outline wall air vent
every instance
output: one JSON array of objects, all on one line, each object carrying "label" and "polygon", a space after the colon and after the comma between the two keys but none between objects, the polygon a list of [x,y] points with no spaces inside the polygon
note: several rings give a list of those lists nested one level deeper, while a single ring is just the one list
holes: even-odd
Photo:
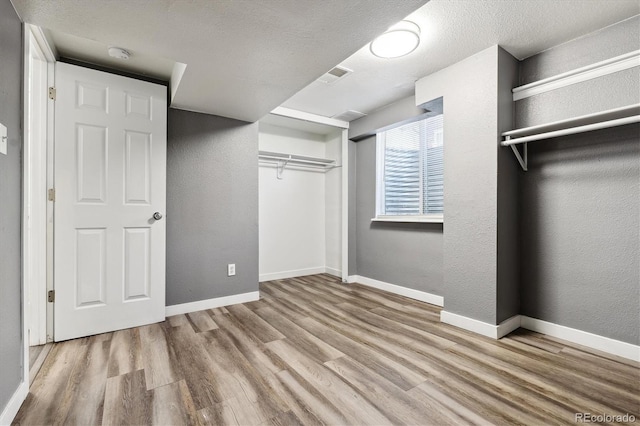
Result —
[{"label": "wall air vent", "polygon": [[348,110],[346,111],[335,115],[331,117],[331,118],[348,122],[355,120],[362,117],[366,116],[366,114],[353,110]]},{"label": "wall air vent", "polygon": [[354,71],[340,66],[337,66],[332,69],[319,78],[318,77],[318,81],[324,83],[329,84],[333,84],[338,80],[343,78]]}]

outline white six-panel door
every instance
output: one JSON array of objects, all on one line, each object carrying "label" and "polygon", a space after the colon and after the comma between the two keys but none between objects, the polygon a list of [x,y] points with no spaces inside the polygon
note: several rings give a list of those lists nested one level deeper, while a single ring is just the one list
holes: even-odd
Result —
[{"label": "white six-panel door", "polygon": [[120,76],[58,62],[56,66],[54,247],[54,340],[59,341],[162,321],[165,317],[165,218],[153,219],[154,213],[164,214],[166,203],[166,87]]}]

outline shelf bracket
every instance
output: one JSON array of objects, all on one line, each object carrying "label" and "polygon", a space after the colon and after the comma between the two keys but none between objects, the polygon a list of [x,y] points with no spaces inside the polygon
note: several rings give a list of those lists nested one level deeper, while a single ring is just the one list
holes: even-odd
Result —
[{"label": "shelf bracket", "polygon": [[287,159],[277,166],[277,179],[281,180],[283,179],[282,176],[285,168],[291,159],[292,158],[290,154],[289,157]]},{"label": "shelf bracket", "polygon": [[[528,171],[528,143],[523,143],[523,151],[522,155],[516,145],[509,145],[513,152],[521,167],[523,171]],[[510,140],[510,136],[506,136],[505,139],[506,141]]]}]

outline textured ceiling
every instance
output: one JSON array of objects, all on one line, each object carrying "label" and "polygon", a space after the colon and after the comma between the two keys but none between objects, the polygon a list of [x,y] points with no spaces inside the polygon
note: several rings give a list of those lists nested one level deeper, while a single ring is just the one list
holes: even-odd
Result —
[{"label": "textured ceiling", "polygon": [[105,67],[116,69],[150,77],[163,81],[170,81],[175,64],[173,60],[146,54],[143,52],[137,52],[125,61],[107,55],[108,48],[113,45],[99,42],[85,38],[74,36],[63,32],[46,30],[45,34],[49,43],[55,47],[59,56],[95,64],[99,64]]},{"label": "textured ceiling", "polygon": [[[185,63],[187,67],[171,106],[249,121],[257,120],[359,49],[374,37],[424,4],[428,0],[199,0],[189,1],[167,0],[139,0],[117,1],[91,0],[11,0],[23,21],[57,32],[91,40],[99,46],[120,46],[135,54],[159,60]],[[73,51],[73,45],[64,48]]]},{"label": "textured ceiling", "polygon": [[410,55],[400,58],[387,60],[374,57],[366,46],[340,64],[355,72],[331,85],[315,81],[284,103],[285,107],[330,117],[348,110],[354,110],[366,113],[414,93],[414,82],[418,79],[451,65],[492,45],[499,44],[518,59],[523,59],[552,47],[582,36],[640,13],[640,0],[432,0],[406,18],[419,24],[422,30],[420,46]]}]

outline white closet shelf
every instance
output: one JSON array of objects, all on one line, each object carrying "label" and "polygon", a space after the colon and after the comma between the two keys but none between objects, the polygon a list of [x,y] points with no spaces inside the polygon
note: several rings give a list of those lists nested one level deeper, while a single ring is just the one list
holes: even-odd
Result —
[{"label": "white closet shelf", "polygon": [[335,160],[316,157],[312,157],[299,155],[265,151],[259,151],[259,162],[266,163],[270,163],[275,165],[277,169],[277,176],[280,180],[285,167],[289,166],[324,170],[326,171],[338,167]]},{"label": "white closet shelf", "polygon": [[311,157],[298,155],[264,151],[259,151],[259,159],[264,161],[283,162],[291,164],[295,164],[313,166],[323,168],[332,168],[336,166],[335,160],[325,159],[326,158]]},{"label": "white closet shelf", "polygon": [[[510,146],[513,151],[523,170],[527,171],[527,143],[562,136],[586,132],[640,122],[640,104],[633,104],[627,106],[576,117],[535,126],[513,130],[502,133],[504,140],[499,143],[503,146]],[[515,145],[524,144],[524,154],[520,153]]]}]

